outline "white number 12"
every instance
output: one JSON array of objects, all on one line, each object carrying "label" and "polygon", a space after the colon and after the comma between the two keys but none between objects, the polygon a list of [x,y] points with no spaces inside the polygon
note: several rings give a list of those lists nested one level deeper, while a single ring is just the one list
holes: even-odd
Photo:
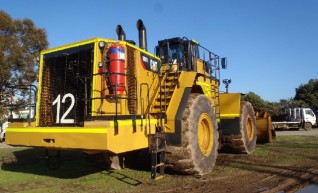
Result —
[{"label": "white number 12", "polygon": [[[53,102],[53,105],[57,104],[57,108],[56,123],[74,123],[74,119],[65,119],[65,118],[69,113],[72,109],[75,103],[75,97],[70,93],[63,95],[62,102],[61,99],[60,93],[57,97]],[[65,103],[66,98],[70,98],[71,99],[71,103],[70,105],[61,118],[60,120],[60,114],[61,102],[64,103]]]}]

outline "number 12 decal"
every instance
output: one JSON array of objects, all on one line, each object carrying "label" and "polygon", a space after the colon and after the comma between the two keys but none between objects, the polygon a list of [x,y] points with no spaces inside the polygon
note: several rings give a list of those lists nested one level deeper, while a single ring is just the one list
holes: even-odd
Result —
[{"label": "number 12 decal", "polygon": [[[56,119],[56,123],[74,123],[74,119],[65,119],[66,115],[67,116],[74,106],[75,102],[75,97],[70,93],[63,95],[62,102],[61,99],[60,93],[57,97],[53,102],[53,107],[56,103],[57,105],[57,110]],[[66,98],[70,98],[71,99],[71,103],[67,110],[65,112],[62,116],[60,119],[60,114],[61,102],[65,104]]]}]

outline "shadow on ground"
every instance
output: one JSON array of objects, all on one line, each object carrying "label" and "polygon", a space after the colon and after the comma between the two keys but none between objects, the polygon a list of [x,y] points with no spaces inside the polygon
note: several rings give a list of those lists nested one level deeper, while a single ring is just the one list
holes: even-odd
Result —
[{"label": "shadow on ground", "polygon": [[[48,176],[65,179],[72,179],[100,172],[111,177],[115,178],[120,181],[133,185],[137,185],[141,183],[139,181],[119,172],[115,172],[109,168],[107,164],[103,162],[102,163],[100,159],[96,159],[96,155],[94,156],[89,155],[80,151],[68,150],[63,150],[58,153],[55,151],[50,151],[47,153],[45,149],[39,148],[15,148],[12,153],[4,156],[0,156],[0,166],[3,171],[7,171],[25,173]],[[131,155],[127,155],[127,164],[124,165],[134,170],[151,171],[148,163],[143,161],[139,163],[133,162],[129,162]],[[147,158],[139,160],[145,160],[149,158]]]}]

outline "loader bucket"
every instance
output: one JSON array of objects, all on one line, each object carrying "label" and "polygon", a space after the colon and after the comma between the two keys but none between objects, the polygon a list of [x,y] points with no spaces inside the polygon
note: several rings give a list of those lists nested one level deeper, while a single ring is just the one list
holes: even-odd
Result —
[{"label": "loader bucket", "polygon": [[276,135],[275,131],[272,125],[272,122],[270,114],[266,112],[256,112],[256,118],[257,136],[257,143],[271,143],[275,141]]}]

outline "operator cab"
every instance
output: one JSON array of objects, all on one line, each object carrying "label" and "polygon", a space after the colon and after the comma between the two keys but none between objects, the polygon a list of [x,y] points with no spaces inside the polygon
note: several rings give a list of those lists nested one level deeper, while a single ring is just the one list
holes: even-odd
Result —
[{"label": "operator cab", "polygon": [[202,64],[205,72],[211,75],[215,74],[215,71],[219,69],[219,63],[221,63],[222,68],[226,68],[227,64],[226,63],[226,58],[221,58],[217,55],[212,52],[199,44],[196,40],[190,40],[184,37],[183,38],[177,37],[175,38],[167,39],[159,41],[155,49],[156,56],[157,56],[161,59],[162,65],[168,65],[178,64],[178,71],[200,71],[199,64]]},{"label": "operator cab", "polygon": [[156,54],[161,60],[163,65],[164,64],[180,64],[180,70],[193,70],[194,68],[191,58],[200,58],[199,55],[198,43],[192,40],[189,40],[185,38],[176,37],[176,38],[167,39],[159,41],[158,40],[158,45],[156,48]]}]

